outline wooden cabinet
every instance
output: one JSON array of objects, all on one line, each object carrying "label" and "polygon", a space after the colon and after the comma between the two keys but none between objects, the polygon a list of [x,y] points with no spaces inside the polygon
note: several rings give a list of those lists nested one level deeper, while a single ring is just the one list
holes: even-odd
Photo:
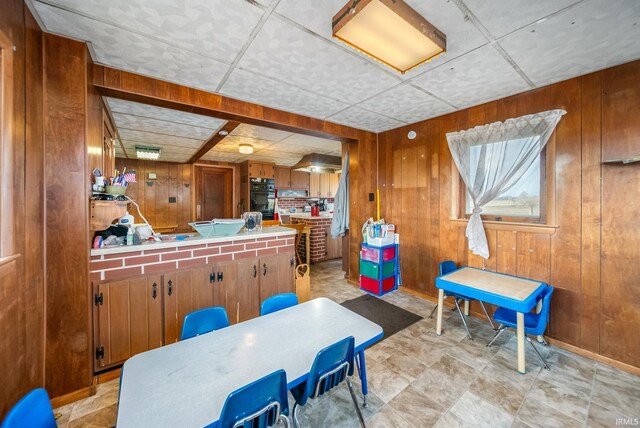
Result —
[{"label": "wooden cabinet", "polygon": [[260,163],[249,161],[248,164],[248,169],[249,177],[266,178],[275,178],[275,164]]},{"label": "wooden cabinet", "polygon": [[310,186],[310,173],[302,171],[297,171],[291,170],[290,175],[290,185],[291,189],[298,190],[309,190]]},{"label": "wooden cabinet", "polygon": [[310,173],[302,171],[295,171],[285,167],[275,167],[275,185],[277,189],[310,190]]},{"label": "wooden cabinet", "polygon": [[310,173],[310,190],[309,195],[310,197],[327,198],[334,198],[337,191],[339,181],[339,177],[337,174],[325,173],[320,174],[316,173]]},{"label": "wooden cabinet", "polygon": [[152,275],[94,285],[94,333],[95,351],[94,370],[100,371],[122,363],[132,356],[144,351],[179,341],[185,316],[193,311],[214,306],[224,306],[232,324],[259,316],[260,304],[265,299],[279,293],[295,292],[294,271],[295,261],[293,252],[237,261],[223,262],[198,268],[173,272],[162,275]]},{"label": "wooden cabinet", "polygon": [[295,292],[295,278],[294,273],[295,257],[293,253],[283,254],[246,259],[238,262],[238,278],[237,285],[239,322],[259,316],[261,302],[274,295],[286,292]]},{"label": "wooden cabinet", "polygon": [[163,345],[162,278],[159,274],[132,279],[94,285],[94,329],[95,353],[94,366],[96,371],[124,361],[134,355]]}]

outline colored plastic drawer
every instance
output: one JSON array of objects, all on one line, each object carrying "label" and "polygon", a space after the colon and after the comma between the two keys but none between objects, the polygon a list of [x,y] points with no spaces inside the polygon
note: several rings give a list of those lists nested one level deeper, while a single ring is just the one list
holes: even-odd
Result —
[{"label": "colored plastic drawer", "polygon": [[377,279],[387,277],[395,273],[395,261],[384,263],[382,265],[360,260],[360,274],[370,278]]},{"label": "colored plastic drawer", "polygon": [[360,276],[360,288],[366,291],[377,295],[381,295],[395,288],[395,276],[385,279],[381,281],[363,276]]},{"label": "colored plastic drawer", "polygon": [[395,259],[396,254],[396,250],[395,246],[384,248],[384,249],[367,247],[363,246],[361,250],[361,259],[367,261],[375,263],[380,263],[380,253],[382,253],[382,261],[389,261]]}]

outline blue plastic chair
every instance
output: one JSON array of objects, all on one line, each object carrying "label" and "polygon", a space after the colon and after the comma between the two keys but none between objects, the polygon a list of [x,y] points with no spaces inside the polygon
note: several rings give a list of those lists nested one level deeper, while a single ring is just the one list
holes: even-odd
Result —
[{"label": "blue plastic chair", "polygon": [[31,391],[26,395],[11,409],[2,423],[1,428],[21,428],[25,427],[36,428],[57,428],[57,426],[48,395],[45,389],[41,388]]},{"label": "blue plastic chair", "polygon": [[288,416],[289,410],[286,374],[284,370],[278,370],[231,393],[227,398],[222,409],[219,421],[212,427],[221,428],[235,428],[239,427],[254,428],[262,428],[274,426],[280,419],[287,428],[289,424]]},{"label": "blue plastic chair", "polygon": [[260,314],[261,316],[294,306],[298,304],[298,299],[296,293],[282,293],[271,297],[262,302],[260,310]]},{"label": "blue plastic chair", "polygon": [[[546,330],[549,318],[551,297],[553,293],[553,287],[547,285],[539,296],[542,301],[542,307],[540,313],[528,313],[524,314],[525,333],[525,338],[531,346],[543,365],[545,369],[550,370],[546,362],[542,357],[531,340],[527,335],[542,336]],[[516,311],[507,308],[499,307],[494,314],[494,320],[500,324],[497,332],[493,339],[486,345],[490,347],[503,331],[509,328],[517,328],[517,320]],[[543,338],[543,342],[546,346],[548,344]]]},{"label": "blue plastic chair", "polygon": [[351,379],[354,371],[354,338],[351,336],[321,350],[317,355],[313,363],[306,381],[290,390],[296,402],[293,409],[293,417],[294,427],[298,427],[299,423],[297,413],[299,406],[304,406],[309,398],[314,399],[326,393],[346,380],[351,396],[352,400],[362,427],[364,427],[364,420],[356,399]]},{"label": "blue plastic chair", "polygon": [[[445,292],[445,299],[448,297],[453,297],[454,299],[455,306],[462,320],[464,326],[467,332],[468,337],[472,340],[472,336],[467,324],[467,323],[459,304],[460,301],[466,301],[470,302],[475,299],[456,293]],[[440,276],[450,273],[458,269],[455,262],[448,260],[440,263],[439,268]],[[492,321],[484,304],[482,301],[478,301],[489,322],[491,325],[493,330],[497,330]],[[428,317],[431,318],[439,306],[436,305]]]},{"label": "blue plastic chair", "polygon": [[183,340],[214,331],[229,326],[229,321],[224,307],[214,307],[202,309],[188,314],[185,317],[181,334],[180,340]]}]

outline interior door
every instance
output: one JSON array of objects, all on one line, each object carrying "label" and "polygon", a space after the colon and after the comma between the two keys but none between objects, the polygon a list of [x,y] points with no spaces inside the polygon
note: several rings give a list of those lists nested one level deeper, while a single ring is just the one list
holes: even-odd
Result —
[{"label": "interior door", "polygon": [[197,167],[196,195],[197,199],[196,204],[196,214],[197,220],[210,220],[216,218],[233,218],[233,170],[226,168]]},{"label": "interior door", "polygon": [[237,264],[237,303],[238,323],[259,316],[260,300],[260,285],[259,264],[259,259],[254,258],[240,260]]}]

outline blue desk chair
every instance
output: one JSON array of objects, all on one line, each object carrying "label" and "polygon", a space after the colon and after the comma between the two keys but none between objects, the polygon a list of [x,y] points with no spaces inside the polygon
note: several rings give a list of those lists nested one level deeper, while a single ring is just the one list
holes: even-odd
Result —
[{"label": "blue desk chair", "polygon": [[[540,296],[542,300],[542,307],[540,313],[527,313],[524,315],[525,333],[525,338],[531,346],[543,365],[545,369],[550,370],[546,362],[542,357],[531,340],[527,335],[542,336],[546,330],[549,318],[551,296],[553,292],[553,287],[547,285],[543,290]],[[499,307],[494,314],[494,320],[500,324],[495,337],[486,345],[490,347],[501,333],[510,327],[517,329],[516,312],[510,309]],[[543,338],[543,344],[547,345]]]},{"label": "blue desk chair", "polygon": [[211,307],[192,312],[186,315],[184,321],[180,339],[183,340],[214,331],[229,326],[229,321],[224,307]]},{"label": "blue desk chair", "polygon": [[296,293],[282,293],[271,297],[262,302],[260,310],[260,316],[264,315],[278,311],[298,304],[298,299]]},{"label": "blue desk chair", "polygon": [[[470,302],[474,300],[468,297],[455,293],[450,293],[445,291],[445,299],[448,297],[453,297],[454,299],[455,306],[462,320],[469,339],[473,339],[469,329],[464,315],[460,308],[459,301],[466,301]],[[458,269],[456,265],[453,261],[448,260],[440,263],[439,266],[440,276],[441,276],[454,271]],[[482,301],[478,301],[494,331],[496,328],[492,321],[484,304]],[[439,306],[436,305],[428,317],[431,318]]]},{"label": "blue desk chair", "polygon": [[41,388],[31,391],[26,395],[11,409],[2,423],[1,428],[20,428],[24,427],[37,428],[57,428],[57,426],[48,395],[45,389]]},{"label": "blue desk chair", "polygon": [[288,395],[286,375],[285,370],[278,370],[233,392],[227,398],[222,409],[219,421],[212,426],[216,428],[262,428],[274,426],[280,420],[285,426],[289,428],[289,420],[287,416],[289,412]]},{"label": "blue desk chair", "polygon": [[356,399],[351,379],[354,371],[354,338],[351,336],[321,350],[317,355],[313,363],[306,381],[292,389],[291,392],[295,400],[295,404],[293,410],[293,421],[294,427],[299,427],[299,423],[297,413],[299,406],[304,406],[309,398],[314,399],[326,393],[346,380],[356,412],[362,427],[365,427],[364,420]]}]

